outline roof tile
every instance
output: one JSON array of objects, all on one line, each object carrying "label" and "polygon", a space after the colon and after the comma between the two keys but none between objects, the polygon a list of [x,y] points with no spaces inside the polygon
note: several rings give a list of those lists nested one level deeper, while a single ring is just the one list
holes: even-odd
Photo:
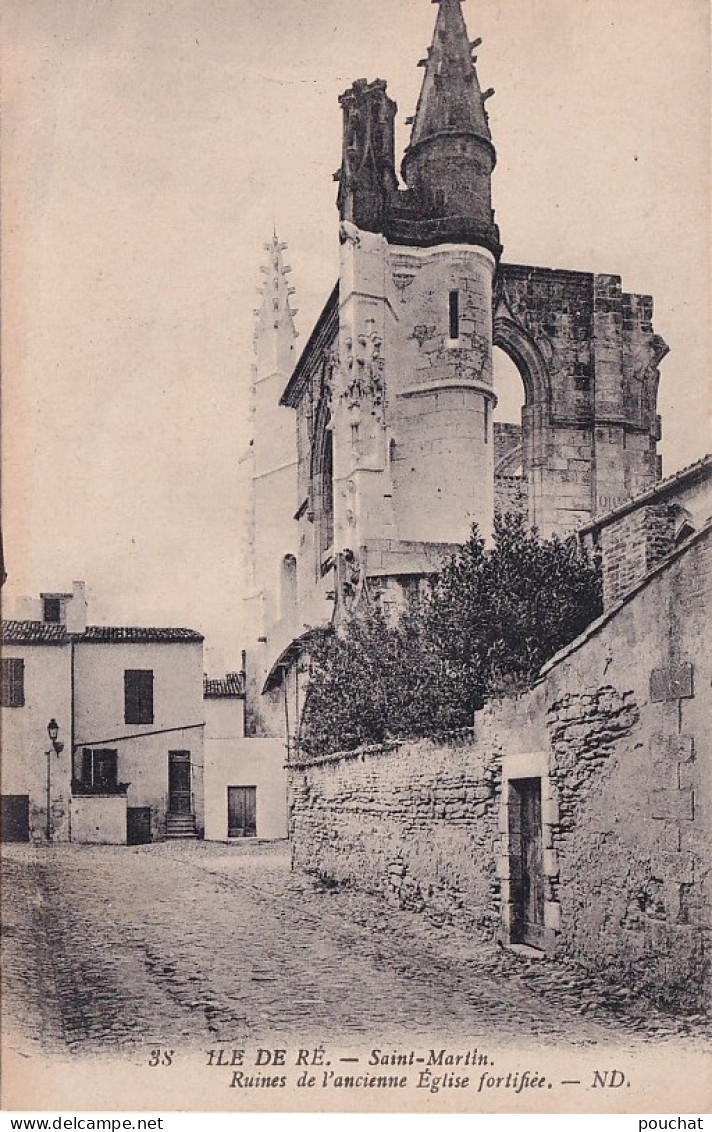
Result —
[{"label": "roof tile", "polygon": [[204,698],[244,698],[245,693],[244,682],[244,673],[230,672],[223,677],[217,678],[210,678],[204,675],[203,688]]},{"label": "roof tile", "polygon": [[71,642],[82,643],[200,643],[205,638],[196,631],[184,628],[156,627],[88,626],[84,633],[69,634],[64,625],[28,620],[4,620],[2,624],[2,638],[5,643],[44,644],[62,645]]}]

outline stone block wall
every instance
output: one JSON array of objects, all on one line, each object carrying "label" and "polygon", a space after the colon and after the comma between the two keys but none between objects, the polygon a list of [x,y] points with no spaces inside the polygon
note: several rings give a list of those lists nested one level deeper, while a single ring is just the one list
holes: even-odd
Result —
[{"label": "stone block wall", "polygon": [[665,503],[658,503],[640,507],[622,516],[602,529],[600,547],[602,559],[604,607],[608,607],[616,602],[629,590],[641,580],[649,569],[674,549],[677,514],[674,507]]},{"label": "stone block wall", "polygon": [[526,517],[528,500],[527,480],[520,476],[495,476],[495,494],[494,498],[495,512],[499,514],[514,513]]},{"label": "stone block wall", "polygon": [[460,922],[486,939],[494,937],[499,925],[499,887],[494,850],[497,837],[501,763],[494,750],[483,750],[466,734],[445,744],[425,741],[374,748],[291,769],[291,831],[294,866],[327,878],[381,894],[404,908],[426,913],[437,922]]},{"label": "stone block wall", "polygon": [[524,471],[529,483],[529,520],[545,534],[556,532],[564,536],[596,515],[608,511],[653,484],[660,475],[656,446],[661,434],[656,406],[660,362],[668,350],[662,339],[652,331],[652,298],[623,292],[620,277],[506,264],[499,264],[495,288],[493,341],[511,357],[520,371],[527,396],[522,416]]}]

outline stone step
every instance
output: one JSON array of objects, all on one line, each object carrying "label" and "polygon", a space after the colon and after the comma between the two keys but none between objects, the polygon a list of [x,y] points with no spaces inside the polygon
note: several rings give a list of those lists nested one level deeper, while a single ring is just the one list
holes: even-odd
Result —
[{"label": "stone step", "polygon": [[166,839],[170,839],[174,840],[197,839],[197,834],[195,824],[195,816],[192,814],[187,814],[183,813],[175,814],[169,812],[166,817]]}]

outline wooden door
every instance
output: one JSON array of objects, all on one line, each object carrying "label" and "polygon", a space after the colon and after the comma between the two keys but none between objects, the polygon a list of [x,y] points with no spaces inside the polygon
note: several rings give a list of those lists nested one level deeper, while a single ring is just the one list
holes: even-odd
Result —
[{"label": "wooden door", "polygon": [[544,886],[541,808],[541,778],[527,778],[509,781],[509,792],[510,885],[512,904],[512,941],[542,948],[544,936]]},{"label": "wooden door", "polygon": [[1,824],[1,841],[6,842],[29,842],[30,838],[29,821],[29,795],[2,795]]},{"label": "wooden door", "polygon": [[127,812],[127,845],[145,844],[151,842],[151,807],[128,807]]},{"label": "wooden door", "polygon": [[192,812],[191,789],[191,764],[189,751],[169,751],[169,812],[177,814],[188,814]]},{"label": "wooden door", "polygon": [[256,786],[228,786],[228,837],[256,837]]}]

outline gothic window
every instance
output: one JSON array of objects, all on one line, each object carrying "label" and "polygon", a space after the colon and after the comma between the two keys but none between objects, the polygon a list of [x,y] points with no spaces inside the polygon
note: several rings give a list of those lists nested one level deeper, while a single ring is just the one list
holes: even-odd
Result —
[{"label": "gothic window", "polygon": [[297,567],[296,556],[287,553],[282,560],[280,586],[280,616],[283,618],[296,608],[297,600]]},{"label": "gothic window", "polygon": [[320,491],[321,503],[319,529],[319,550],[320,564],[324,566],[323,559],[333,544],[334,534],[334,502],[333,479],[333,435],[331,429],[325,430],[320,471]]}]

